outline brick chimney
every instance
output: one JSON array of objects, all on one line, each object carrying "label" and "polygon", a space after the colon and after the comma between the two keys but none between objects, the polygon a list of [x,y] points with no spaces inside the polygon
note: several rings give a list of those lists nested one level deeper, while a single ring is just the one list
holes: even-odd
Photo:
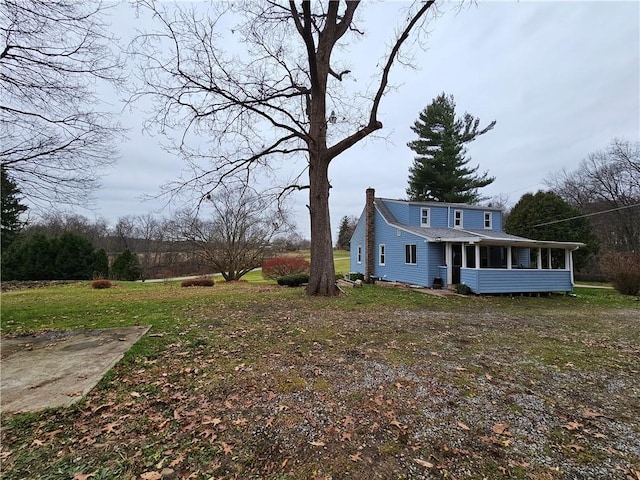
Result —
[{"label": "brick chimney", "polygon": [[374,223],[375,211],[374,204],[375,190],[369,187],[366,191],[365,218],[365,269],[364,276],[365,282],[370,283],[374,273],[375,259],[375,238]]}]

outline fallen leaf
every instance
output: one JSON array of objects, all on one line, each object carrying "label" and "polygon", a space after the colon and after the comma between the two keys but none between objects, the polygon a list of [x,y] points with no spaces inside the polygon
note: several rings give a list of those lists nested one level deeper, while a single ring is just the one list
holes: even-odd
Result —
[{"label": "fallen leaf", "polygon": [[172,468],[177,466],[182,463],[185,459],[184,455],[180,454],[178,457],[171,462],[170,462],[169,466],[172,467]]},{"label": "fallen leaf", "polygon": [[567,424],[563,426],[565,428],[570,431],[577,430],[585,425],[582,424],[577,422],[568,422]]},{"label": "fallen leaf", "polygon": [[458,421],[457,426],[463,430],[465,430],[467,431],[471,429],[465,424],[461,422],[459,422]]},{"label": "fallen leaf", "polygon": [[232,455],[233,453],[232,446],[224,442],[221,442],[221,444],[223,448],[223,453],[225,454]]},{"label": "fallen leaf", "polygon": [[353,417],[349,416],[346,416],[342,423],[344,427],[351,426],[349,425],[354,425],[354,421]]},{"label": "fallen leaf", "polygon": [[583,418],[596,418],[603,417],[604,415],[594,411],[590,409],[585,409],[582,414]]},{"label": "fallen leaf", "polygon": [[418,464],[426,468],[433,468],[434,466],[434,464],[430,462],[417,458],[412,459]]},{"label": "fallen leaf", "polygon": [[38,439],[34,439],[31,444],[31,446],[40,446],[44,445],[45,442],[42,441]]},{"label": "fallen leaf", "polygon": [[492,428],[492,430],[494,433],[499,435],[504,433],[508,428],[508,425],[504,423],[496,423]]},{"label": "fallen leaf", "polygon": [[361,452],[357,452],[356,454],[353,454],[349,456],[350,459],[355,462],[361,461]]},{"label": "fallen leaf", "polygon": [[326,444],[327,443],[323,442],[312,441],[308,443],[312,444],[311,445],[320,447],[324,447]]},{"label": "fallen leaf", "polygon": [[341,435],[341,441],[351,441],[352,437],[351,433],[347,432],[342,432]]},{"label": "fallen leaf", "polygon": [[162,478],[162,474],[156,471],[148,471],[150,472],[145,472],[141,474],[141,479],[144,480],[161,480]]},{"label": "fallen leaf", "polygon": [[397,428],[402,429],[403,427],[401,423],[396,419],[394,419],[394,420],[390,422],[390,424],[397,427]]},{"label": "fallen leaf", "polygon": [[493,379],[492,375],[488,374],[487,372],[485,375],[485,376],[487,380],[491,381]]},{"label": "fallen leaf", "polygon": [[430,355],[438,357],[442,357],[440,356],[442,355],[437,352],[434,351],[430,352]]},{"label": "fallen leaf", "polygon": [[117,427],[120,425],[120,422],[118,421],[114,422],[112,422],[103,427],[102,431],[105,433],[112,433],[115,429]]},{"label": "fallen leaf", "polygon": [[131,396],[135,398],[137,398],[141,396],[142,395],[138,392],[134,391],[130,393]]},{"label": "fallen leaf", "polygon": [[456,369],[454,370],[459,371],[464,371],[468,370],[464,367],[461,367],[459,366],[454,368]]},{"label": "fallen leaf", "polygon": [[87,480],[90,478],[95,476],[95,473],[85,474],[78,472],[73,475],[72,480]]}]

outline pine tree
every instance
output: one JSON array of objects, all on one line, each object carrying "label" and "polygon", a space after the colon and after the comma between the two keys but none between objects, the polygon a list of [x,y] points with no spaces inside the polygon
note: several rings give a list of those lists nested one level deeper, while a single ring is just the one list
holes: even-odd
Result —
[{"label": "pine tree", "polygon": [[350,240],[356,227],[358,221],[356,217],[352,216],[346,216],[346,215],[342,217],[339,228],[337,241],[336,246],[339,249],[349,249],[350,244]]},{"label": "pine tree", "polygon": [[453,95],[448,96],[442,93],[420,113],[419,118],[411,128],[420,138],[407,144],[417,155],[410,170],[408,192],[409,200],[467,203],[476,203],[482,199],[477,190],[490,184],[496,179],[486,172],[480,176],[476,173],[479,167],[471,168],[467,166],[470,160],[466,155],[466,149],[464,145],[492,129],[497,124],[495,120],[483,129],[479,129],[480,120],[467,113],[461,118],[455,119],[455,104]]},{"label": "pine tree", "polygon": [[1,232],[0,245],[4,251],[8,248],[22,228],[23,224],[20,220],[20,215],[27,210],[26,206],[20,203],[20,191],[16,183],[9,177],[4,166],[0,167],[1,183],[0,187],[1,199]]},{"label": "pine tree", "polygon": [[116,257],[111,267],[110,271],[113,278],[117,280],[134,281],[140,278],[141,274],[141,270],[139,261],[137,255],[126,248],[123,252]]}]

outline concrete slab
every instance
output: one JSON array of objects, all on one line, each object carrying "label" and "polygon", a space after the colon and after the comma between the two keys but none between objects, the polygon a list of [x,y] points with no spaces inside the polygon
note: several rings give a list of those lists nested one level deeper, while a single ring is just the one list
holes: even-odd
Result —
[{"label": "concrete slab", "polygon": [[40,334],[1,339],[0,392],[0,407],[3,413],[12,413],[42,410],[51,407],[67,407],[78,401],[96,385],[108,370],[112,368],[123,356],[128,349],[152,327],[149,326],[83,331],[53,332],[44,332]]}]

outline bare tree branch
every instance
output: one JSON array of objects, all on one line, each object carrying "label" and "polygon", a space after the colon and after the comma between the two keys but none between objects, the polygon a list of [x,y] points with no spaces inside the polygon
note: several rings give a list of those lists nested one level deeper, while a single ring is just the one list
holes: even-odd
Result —
[{"label": "bare tree branch", "polygon": [[94,111],[94,105],[98,101],[90,86],[93,81],[106,81],[115,84],[122,84],[122,60],[112,50],[115,41],[107,31],[104,21],[105,7],[98,3],[83,3],[72,0],[47,1],[43,0],[4,0],[0,6],[0,35],[4,43],[0,59],[0,161],[11,173],[28,199],[36,205],[56,206],[62,204],[86,203],[97,185],[100,170],[114,162],[117,154],[116,141],[124,132],[108,113]]}]

